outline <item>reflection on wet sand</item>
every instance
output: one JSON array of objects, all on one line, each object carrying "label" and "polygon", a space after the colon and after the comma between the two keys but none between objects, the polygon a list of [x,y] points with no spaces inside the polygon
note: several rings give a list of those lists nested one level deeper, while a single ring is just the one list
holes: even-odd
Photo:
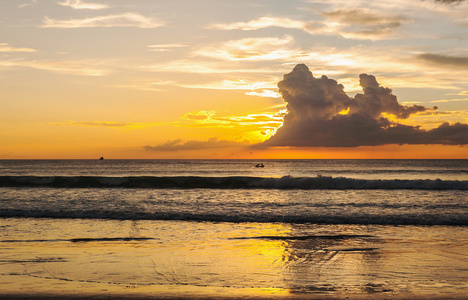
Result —
[{"label": "reflection on wet sand", "polygon": [[[61,220],[51,224],[38,222],[34,226],[42,226],[43,234],[40,239],[25,235],[16,240],[10,238],[0,241],[0,282],[3,293],[46,293],[58,295],[74,292],[93,295],[188,296],[206,297],[287,298],[389,298],[462,297],[468,293],[468,238],[464,228],[447,227],[375,226],[251,223],[234,224],[192,223],[158,221],[102,222],[98,232],[91,231],[86,221]],[[66,236],[57,236],[52,226],[69,230]],[[111,236],[111,232],[120,232],[119,236]]]},{"label": "reflection on wet sand", "polygon": [[263,247],[281,247],[283,252],[278,272],[282,279],[282,286],[293,296],[307,295],[321,297],[341,297],[352,296],[366,298],[401,298],[410,297],[463,298],[468,291],[468,256],[466,252],[468,248],[467,234],[465,228],[443,227],[432,227],[428,228],[408,226],[363,226],[335,225],[327,226],[300,224],[285,225],[285,234],[251,236],[236,238],[240,240],[252,240],[252,248],[263,242]]},{"label": "reflection on wet sand", "polygon": [[[316,293],[334,294],[388,292],[392,291],[378,282],[373,273],[380,267],[383,256],[382,251],[376,246],[378,238],[368,235],[317,235],[304,238],[297,238],[289,239],[285,251],[284,257],[285,265],[284,280],[292,294]],[[293,228],[291,234],[302,232]]]},{"label": "reflection on wet sand", "polygon": [[[377,237],[370,235],[342,234],[328,235],[302,235],[305,229],[300,226],[289,225],[289,235],[244,237],[237,239],[251,239],[260,240],[270,244],[270,246],[279,245],[283,247],[281,275],[285,285],[291,294],[302,294],[319,293],[323,294],[368,293],[387,293],[393,291],[377,281],[373,273],[381,267],[383,256],[382,252],[377,246],[380,241]],[[274,243],[278,241],[284,241],[280,244]]]},{"label": "reflection on wet sand", "polygon": [[[448,227],[430,228],[430,235],[428,228],[414,227],[410,226],[404,227],[385,226],[365,227],[340,225],[324,227],[316,226],[312,231],[320,234],[310,235],[303,234],[311,231],[310,225],[293,225],[290,231],[290,237],[272,237],[272,241],[280,239],[285,241],[283,258],[285,266],[283,276],[285,284],[291,294],[300,295],[348,296],[352,295],[367,298],[379,298],[383,297],[398,298],[412,297],[463,298],[468,291],[467,277],[468,263],[466,230]],[[319,233],[326,229],[336,232],[353,232],[351,234],[324,235]],[[458,238],[453,237],[458,233]]]}]

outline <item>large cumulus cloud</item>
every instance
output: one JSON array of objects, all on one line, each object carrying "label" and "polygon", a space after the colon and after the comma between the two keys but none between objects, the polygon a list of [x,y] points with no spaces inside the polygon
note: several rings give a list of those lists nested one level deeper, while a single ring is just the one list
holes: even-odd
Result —
[{"label": "large cumulus cloud", "polygon": [[406,119],[413,114],[437,109],[417,105],[407,106],[399,104],[396,96],[392,94],[392,89],[381,87],[373,75],[361,74],[359,79],[363,92],[352,98],[345,93],[343,86],[336,81],[325,76],[316,79],[305,64],[299,64],[278,83],[279,91],[287,105],[287,113],[284,117],[283,124],[271,138],[259,146],[266,147],[282,146],[305,147],[345,147],[372,146],[390,144],[435,144],[458,145],[468,144],[468,124],[456,123],[452,125],[445,123],[432,130],[424,130],[416,126],[408,126],[389,119],[386,115],[393,115],[399,119]]}]

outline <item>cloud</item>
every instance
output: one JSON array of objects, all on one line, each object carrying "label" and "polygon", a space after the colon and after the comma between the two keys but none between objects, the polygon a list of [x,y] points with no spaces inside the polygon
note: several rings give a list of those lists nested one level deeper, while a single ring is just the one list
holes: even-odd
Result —
[{"label": "cloud", "polygon": [[150,49],[147,51],[158,52],[163,52],[174,51],[175,48],[180,48],[187,47],[187,45],[185,44],[171,43],[173,44],[162,44],[152,45],[146,46]]},{"label": "cloud", "polygon": [[50,126],[54,126],[61,127],[65,126],[76,127],[99,127],[122,128],[129,128],[133,129],[137,128],[141,128],[164,125],[161,123],[154,122],[152,123],[147,123],[125,122],[103,121],[67,121],[65,122],[51,122],[45,123],[42,125]]},{"label": "cloud", "polygon": [[149,82],[144,82],[144,79],[137,79],[136,78],[135,83],[130,84],[118,85],[113,85],[114,87],[134,89],[144,91],[165,91],[164,87],[167,86],[171,86],[178,85],[177,82],[173,81],[169,81],[167,80],[163,81]]},{"label": "cloud", "polygon": [[230,80],[226,79],[221,81],[207,83],[205,84],[180,84],[178,85],[187,88],[215,89],[232,90],[256,90],[262,88],[276,88],[272,83],[268,82],[257,82],[245,80]]},{"label": "cloud", "polygon": [[416,105],[408,106],[400,105],[397,100],[397,97],[392,94],[392,89],[381,87],[374,76],[365,74],[359,76],[360,80],[360,84],[365,94],[357,94],[354,99],[348,103],[351,114],[357,114],[366,115],[374,119],[378,118],[383,113],[391,114],[400,119],[407,119],[412,114],[428,110],[423,106]]},{"label": "cloud", "polygon": [[365,39],[380,39],[391,35],[395,32],[392,30],[400,26],[405,22],[407,22],[406,18],[399,16],[391,16],[383,15],[375,11],[363,8],[358,9],[340,10],[330,12],[326,12],[321,15],[327,18],[329,22],[336,22],[337,32],[342,36],[346,38]]},{"label": "cloud", "polygon": [[215,111],[198,111],[194,112],[190,112],[185,114],[182,118],[182,119],[193,120],[206,120],[210,118],[215,115]]},{"label": "cloud", "polygon": [[18,8],[23,8],[35,5],[37,4],[37,0],[31,0],[30,2],[21,4],[18,5]]},{"label": "cloud", "polygon": [[97,63],[95,63],[88,61],[37,61],[15,60],[9,61],[0,61],[0,66],[9,67],[24,67],[47,71],[64,74],[78,75],[89,76],[102,76],[106,75],[111,71],[103,69],[96,68]]},{"label": "cloud", "polygon": [[37,52],[37,50],[36,49],[26,48],[20,48],[9,46],[9,44],[7,43],[0,43],[0,53],[28,53]]},{"label": "cloud", "polygon": [[464,69],[468,68],[468,57],[464,56],[453,56],[437,54],[429,53],[425,53],[415,56],[419,59],[437,66],[445,67],[460,68]]},{"label": "cloud", "polygon": [[449,4],[459,4],[466,1],[467,0],[433,0],[438,3]]},{"label": "cloud", "polygon": [[187,121],[178,126],[201,127],[234,128],[239,129],[241,128],[248,129],[254,132],[258,132],[258,130],[274,130],[281,125],[284,114],[282,111],[274,113],[268,113],[250,114],[242,116],[215,116],[215,111],[196,111],[187,113],[180,118]]},{"label": "cloud", "polygon": [[349,25],[353,24],[362,25],[372,26],[379,25],[383,25],[388,27],[393,28],[400,26],[405,19],[402,17],[385,16],[373,11],[363,8],[358,9],[340,10],[322,13],[322,15],[336,22]]},{"label": "cloud", "polygon": [[455,102],[459,102],[468,101],[468,98],[463,98],[459,99],[452,99],[436,100],[430,102],[432,103],[444,103]]},{"label": "cloud", "polygon": [[212,120],[222,122],[226,124],[238,126],[249,126],[256,125],[254,126],[264,125],[270,127],[276,127],[281,124],[281,120],[283,116],[281,112],[276,113],[272,114],[265,113],[261,114],[250,114],[246,116],[238,116],[220,117],[216,117]]},{"label": "cloud", "polygon": [[156,146],[144,146],[144,150],[151,151],[161,152],[168,151],[173,152],[173,151],[196,150],[210,149],[219,148],[224,148],[245,147],[249,145],[249,141],[240,141],[220,140],[216,137],[212,137],[205,141],[189,140],[191,141],[184,141],[180,139],[170,140]]},{"label": "cloud", "polygon": [[456,123],[452,125],[445,123],[436,128],[429,130],[424,130],[417,126],[404,125],[397,120],[406,119],[413,114],[437,110],[418,105],[406,106],[399,104],[397,99],[390,89],[380,86],[374,76],[365,74],[360,74],[360,84],[364,92],[357,94],[353,99],[344,93],[343,86],[334,80],[327,77],[315,78],[305,64],[299,64],[278,83],[279,91],[287,105],[287,113],[284,117],[283,124],[272,137],[257,147],[289,146],[298,147],[346,147],[373,146],[389,144],[430,144],[463,145],[468,144],[468,124]]},{"label": "cloud", "polygon": [[271,60],[290,58],[292,56],[296,55],[296,51],[288,49],[289,44],[293,43],[293,37],[289,35],[286,35],[281,38],[274,37],[254,38],[247,38],[239,40],[232,40],[210,47],[205,47],[194,52],[194,54],[213,58],[224,59],[232,61],[248,61]]},{"label": "cloud", "polygon": [[143,66],[140,68],[147,71],[156,72],[171,72],[184,73],[207,74],[216,74],[239,73],[243,74],[250,73],[274,73],[278,71],[271,67],[269,68],[259,68],[254,66],[249,68],[241,67],[232,62],[223,64],[218,61],[205,61],[199,60],[199,61],[183,59],[149,65]]},{"label": "cloud", "polygon": [[74,9],[86,9],[97,10],[109,8],[109,6],[105,4],[91,3],[85,3],[84,1],[80,0],[65,0],[67,1],[57,3],[60,5],[70,7]]},{"label": "cloud", "polygon": [[310,34],[339,35],[345,38],[354,39],[370,39],[372,40],[386,38],[394,33],[393,29],[399,27],[405,22],[407,22],[406,18],[399,16],[390,16],[384,15],[372,10],[362,8],[360,9],[340,10],[322,13],[323,21],[304,21],[278,17],[263,17],[246,22],[224,23],[212,24],[207,28],[222,30],[242,30],[247,31],[254,30],[258,30],[271,27],[276,27],[290,29],[296,29],[304,31]]},{"label": "cloud", "polygon": [[245,22],[239,22],[228,24],[224,23],[213,24],[207,27],[212,29],[227,30],[242,30],[246,31],[255,30],[271,27],[277,27],[293,29],[298,29],[310,32],[312,32],[324,26],[320,22],[314,21],[308,21],[308,22],[290,19],[291,18],[267,17],[262,17],[258,19]]},{"label": "cloud", "polygon": [[148,18],[139,14],[135,13],[122,13],[122,14],[102,16],[84,19],[62,20],[56,20],[48,18],[45,18],[43,28],[61,28],[65,29],[78,28],[101,27],[126,27],[149,28],[154,28],[158,27],[163,26],[163,22],[152,18]]},{"label": "cloud", "polygon": [[[225,61],[230,63],[217,68],[222,69],[228,69],[233,67],[235,63],[242,66],[242,63],[266,61],[274,62],[283,61],[288,65],[292,61],[313,61],[317,64],[323,64],[339,66],[357,64],[353,54],[336,51],[336,48],[315,48],[313,52],[307,50],[303,50],[296,46],[294,37],[290,35],[285,35],[281,37],[267,37],[247,38],[227,41],[199,47],[191,55],[205,57],[211,60],[216,59]],[[265,72],[272,72],[277,73],[278,67],[285,68],[285,64],[282,64]],[[188,73],[192,68],[184,68]],[[250,72],[244,69],[242,73]],[[207,66],[211,62],[204,62]]]},{"label": "cloud", "polygon": [[263,97],[266,98],[280,98],[281,96],[282,95],[274,91],[268,90],[263,90],[260,92],[254,92],[256,91],[251,92],[247,92],[245,93],[246,95]]}]

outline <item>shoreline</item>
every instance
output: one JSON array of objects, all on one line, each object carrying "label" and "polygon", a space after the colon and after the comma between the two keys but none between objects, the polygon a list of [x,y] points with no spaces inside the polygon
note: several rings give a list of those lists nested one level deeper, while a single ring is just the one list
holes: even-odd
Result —
[{"label": "shoreline", "polygon": [[91,299],[96,300],[137,300],[160,299],[167,299],[184,300],[188,299],[203,300],[236,300],[240,299],[249,300],[253,299],[268,300],[278,299],[293,300],[307,300],[305,299],[317,300],[321,299],[326,300],[379,300],[384,299],[401,300],[405,299],[420,300],[428,299],[429,300],[459,300],[466,299],[466,295],[452,296],[414,295],[397,295],[393,294],[385,295],[376,295],[366,296],[350,294],[339,297],[321,294],[286,295],[278,296],[272,295],[268,296],[250,295],[228,295],[224,294],[212,295],[176,293],[170,294],[108,294],[45,294],[0,294],[0,299],[5,300],[87,300]]}]

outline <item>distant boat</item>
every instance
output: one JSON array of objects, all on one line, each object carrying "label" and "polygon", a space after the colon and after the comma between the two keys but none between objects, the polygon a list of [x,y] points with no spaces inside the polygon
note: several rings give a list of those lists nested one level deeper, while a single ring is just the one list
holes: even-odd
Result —
[{"label": "distant boat", "polygon": [[263,163],[260,163],[254,166],[258,168],[259,167],[263,168],[264,167]]},{"label": "distant boat", "polygon": [[99,160],[104,160],[104,158],[102,157],[100,157]]}]

